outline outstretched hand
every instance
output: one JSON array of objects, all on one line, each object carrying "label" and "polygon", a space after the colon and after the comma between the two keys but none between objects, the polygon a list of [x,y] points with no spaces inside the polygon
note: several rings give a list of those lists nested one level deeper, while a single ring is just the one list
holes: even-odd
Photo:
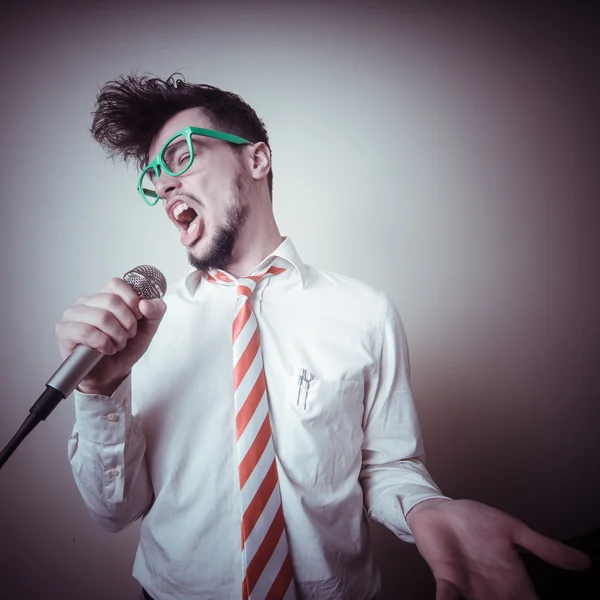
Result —
[{"label": "outstretched hand", "polygon": [[487,505],[468,500],[432,499],[416,505],[407,515],[407,520],[419,551],[429,566],[436,582],[436,600],[457,600],[464,597],[468,600],[539,600],[518,553],[518,547],[528,550],[543,560],[558,567],[573,570],[584,570],[590,566],[591,561],[589,556],[560,542],[537,533],[515,517]]}]

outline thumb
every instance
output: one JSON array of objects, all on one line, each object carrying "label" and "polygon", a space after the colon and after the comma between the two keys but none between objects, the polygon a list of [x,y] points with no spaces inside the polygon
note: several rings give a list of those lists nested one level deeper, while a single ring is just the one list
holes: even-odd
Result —
[{"label": "thumb", "polygon": [[165,302],[162,299],[157,298],[149,300],[144,299],[140,301],[139,308],[142,316],[149,320],[156,321],[160,321],[166,312],[167,306]]}]

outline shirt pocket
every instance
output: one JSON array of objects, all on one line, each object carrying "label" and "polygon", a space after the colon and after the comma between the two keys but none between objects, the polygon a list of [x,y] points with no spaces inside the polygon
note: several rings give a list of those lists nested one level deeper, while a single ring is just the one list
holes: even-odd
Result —
[{"label": "shirt pocket", "polygon": [[364,386],[361,380],[334,380],[312,379],[307,391],[305,382],[300,388],[298,376],[288,381],[285,398],[285,415],[280,430],[283,434],[278,441],[279,458],[290,477],[296,484],[306,487],[329,489],[350,478],[357,479],[360,470],[363,434],[362,427]]}]

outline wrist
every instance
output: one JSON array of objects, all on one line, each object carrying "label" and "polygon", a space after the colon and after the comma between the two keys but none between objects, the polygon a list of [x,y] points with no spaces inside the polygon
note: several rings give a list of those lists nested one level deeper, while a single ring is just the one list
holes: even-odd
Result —
[{"label": "wrist", "polygon": [[413,523],[418,520],[419,516],[428,509],[435,508],[438,504],[446,502],[452,500],[449,498],[432,498],[422,501],[415,505],[407,512],[406,517],[406,522],[412,530],[411,522]]},{"label": "wrist", "polygon": [[99,382],[93,381],[89,382],[83,381],[77,386],[76,390],[81,393],[89,395],[94,395],[111,397],[127,376],[128,375],[114,379],[108,382]]}]

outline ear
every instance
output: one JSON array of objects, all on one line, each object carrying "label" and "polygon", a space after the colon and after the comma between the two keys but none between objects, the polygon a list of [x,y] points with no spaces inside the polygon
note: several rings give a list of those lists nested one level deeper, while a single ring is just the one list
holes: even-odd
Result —
[{"label": "ear", "polygon": [[263,142],[258,142],[250,147],[249,164],[249,169],[253,179],[258,180],[266,178],[271,168],[271,154],[267,145]]}]

